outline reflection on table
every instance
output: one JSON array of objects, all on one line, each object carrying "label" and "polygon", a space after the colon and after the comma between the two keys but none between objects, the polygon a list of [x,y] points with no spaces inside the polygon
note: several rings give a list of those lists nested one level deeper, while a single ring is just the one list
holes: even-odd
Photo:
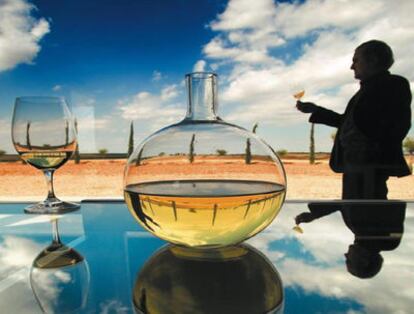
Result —
[{"label": "reflection on table", "polygon": [[[2,313],[41,314],[42,310],[61,313],[72,310],[76,313],[135,313],[138,309],[145,313],[178,313],[188,308],[194,313],[208,313],[225,310],[251,314],[280,310],[279,304],[282,296],[284,313],[410,313],[414,305],[411,279],[414,275],[414,203],[392,202],[361,203],[353,202],[286,202],[276,221],[241,247],[248,253],[242,255],[223,251],[226,261],[218,261],[221,254],[202,256],[172,247],[143,229],[131,215],[123,201],[82,202],[81,210],[59,216],[57,233],[58,238],[51,238],[51,222],[49,216],[24,214],[23,209],[27,204],[17,203],[0,204],[0,308]],[[364,279],[349,272],[345,255],[351,246],[356,245],[380,254],[383,260],[380,271]],[[313,214],[313,222],[300,224],[304,232],[300,234],[292,230],[296,217],[302,213]]]},{"label": "reflection on table", "polygon": [[133,301],[138,313],[169,313],[173,308],[175,313],[283,313],[283,289],[280,277],[276,269],[265,256],[249,245],[242,245],[214,250],[193,250],[169,245],[163,248],[152,256],[137,276],[133,292]]},{"label": "reflection on table", "polygon": [[85,308],[89,285],[89,272],[87,263],[83,256],[73,248],[67,246],[61,242],[58,229],[58,218],[52,216],[51,220],[53,231],[51,244],[41,251],[38,256],[34,259],[30,273],[30,284],[36,299],[42,311],[46,313],[76,313],[81,312]]},{"label": "reflection on table", "polygon": [[403,232],[403,227],[406,209],[406,203],[399,201],[389,201],[385,202],[320,202],[322,203],[312,202],[308,204],[309,212],[303,212],[295,217],[296,223],[308,223],[320,218],[331,214],[336,211],[340,211],[345,225],[354,233],[354,241],[349,245],[348,250],[345,254],[347,270],[353,275],[360,278],[369,278],[373,277],[382,269],[383,259],[380,252],[384,250],[394,250],[400,243]]}]

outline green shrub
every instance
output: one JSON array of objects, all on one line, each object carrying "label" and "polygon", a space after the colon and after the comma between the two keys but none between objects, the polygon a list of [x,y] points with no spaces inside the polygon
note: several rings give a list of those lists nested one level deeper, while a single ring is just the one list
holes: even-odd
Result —
[{"label": "green shrub", "polygon": [[409,154],[414,154],[414,139],[410,137],[406,137],[403,143],[403,146],[408,153],[409,151]]},{"label": "green shrub", "polygon": [[285,149],[281,149],[276,152],[279,157],[285,157],[283,156],[287,155],[288,151]]}]

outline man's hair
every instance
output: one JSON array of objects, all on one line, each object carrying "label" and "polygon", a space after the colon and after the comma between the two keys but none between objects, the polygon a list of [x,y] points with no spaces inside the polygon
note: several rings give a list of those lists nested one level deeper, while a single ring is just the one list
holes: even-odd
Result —
[{"label": "man's hair", "polygon": [[374,276],[382,269],[383,259],[379,252],[375,250],[371,250],[367,248],[363,245],[358,243],[359,241],[355,240],[355,243],[349,246],[348,252],[349,253],[345,254],[346,258],[346,265],[348,272],[357,277],[362,279],[375,277]]},{"label": "man's hair", "polygon": [[371,40],[366,42],[365,42],[358,46],[357,49],[361,49],[363,55],[367,58],[375,57],[377,60],[378,67],[383,68],[381,69],[387,70],[391,67],[394,62],[394,59],[392,49],[385,42],[377,40]]}]

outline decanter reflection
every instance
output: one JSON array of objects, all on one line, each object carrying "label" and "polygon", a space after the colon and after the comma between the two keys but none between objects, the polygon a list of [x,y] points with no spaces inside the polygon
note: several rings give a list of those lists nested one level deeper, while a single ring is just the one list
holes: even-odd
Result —
[{"label": "decanter reflection", "polygon": [[249,245],[243,244],[214,250],[199,250],[169,245],[159,251],[146,263],[137,277],[133,292],[133,302],[137,313],[171,313],[171,308],[176,313],[251,313],[283,313],[283,287],[279,274],[272,264],[258,251]]},{"label": "decanter reflection", "polygon": [[225,122],[216,116],[217,100],[216,75],[211,73],[193,73],[186,76],[189,101],[186,117],[180,123],[169,126],[157,132],[140,144],[129,158],[125,173],[124,184],[124,192],[125,200],[131,213],[145,228],[159,237],[176,244],[201,248],[214,248],[238,243],[256,234],[269,225],[279,212],[285,197],[286,183],[285,172],[281,163],[273,149],[254,134],[240,127]]},{"label": "decanter reflection", "polygon": [[53,238],[52,243],[41,252],[39,254],[33,262],[30,272],[30,282],[32,290],[39,305],[44,313],[77,313],[85,307],[89,286],[89,270],[85,258],[72,248],[68,247],[61,242],[58,231],[57,217],[53,217],[51,220],[53,228]]}]

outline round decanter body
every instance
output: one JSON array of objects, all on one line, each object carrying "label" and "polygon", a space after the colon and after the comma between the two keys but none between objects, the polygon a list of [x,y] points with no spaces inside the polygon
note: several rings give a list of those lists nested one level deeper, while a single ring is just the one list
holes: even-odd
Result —
[{"label": "round decanter body", "polygon": [[[206,98],[210,109],[197,110],[191,100],[195,97],[190,88],[190,106],[185,119],[179,123],[167,127],[155,133],[138,146],[128,160],[124,181],[124,194],[127,205],[131,213],[144,228],[161,238],[175,244],[201,248],[215,248],[238,243],[258,233],[271,223],[280,210],[285,197],[286,187],[285,173],[282,164],[274,151],[254,134],[240,127],[225,122],[215,116],[215,96],[208,97],[197,94],[205,102]],[[195,74],[187,78],[187,84],[194,87],[194,82],[188,83]],[[202,73],[211,79],[215,79],[215,75]],[[202,114],[195,119],[193,114],[198,112]],[[203,90],[206,95],[205,81]]]}]

